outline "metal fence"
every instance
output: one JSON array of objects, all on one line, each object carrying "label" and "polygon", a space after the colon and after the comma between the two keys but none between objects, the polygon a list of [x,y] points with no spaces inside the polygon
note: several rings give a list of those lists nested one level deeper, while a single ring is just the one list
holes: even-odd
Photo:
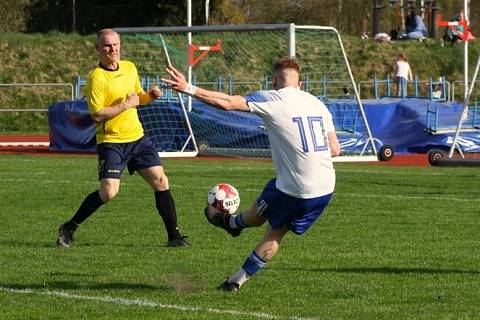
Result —
[{"label": "metal fence", "polygon": [[[452,82],[452,90],[451,88],[452,96],[452,100],[463,101],[464,98],[465,84],[464,80],[456,80]],[[475,81],[475,83],[469,80],[468,85],[469,87],[473,85],[475,85],[474,86],[470,100],[472,102],[480,102],[480,86],[479,88],[480,81]]]},{"label": "metal fence", "polygon": [[413,82],[405,83],[405,91],[402,91],[399,96],[397,93],[397,85],[395,81],[389,77],[385,79],[379,79],[375,78],[374,80],[358,82],[358,89],[361,99],[377,99],[386,97],[397,98],[428,98],[432,100],[445,101],[452,101],[452,84],[443,77],[437,81],[430,78],[426,80],[420,80],[416,75]]},{"label": "metal fence", "polygon": [[[0,132],[7,131],[8,123],[17,118],[25,119],[31,117],[30,121],[39,123],[44,122],[42,126],[48,128],[46,113],[50,105],[62,100],[70,100],[83,99],[86,82],[82,77],[78,77],[75,84],[67,83],[0,83],[0,114],[3,124],[0,125]],[[404,98],[428,98],[432,100],[447,101],[463,101],[464,89],[464,80],[447,81],[443,79],[435,81],[431,78],[427,80],[420,80],[416,76],[414,81],[408,84],[407,93]],[[238,90],[245,91],[266,90],[271,89],[271,80],[267,75],[263,81],[244,81],[227,76],[223,78],[219,77],[217,81],[207,82],[196,81],[195,77],[191,80],[197,85],[211,89],[233,94]],[[384,79],[378,79],[357,82],[358,90],[361,99],[378,99],[384,97],[396,97],[396,83],[388,77]],[[302,79],[305,88],[312,86],[318,87],[320,92],[327,92],[327,86],[344,86],[344,83],[331,83],[326,79],[319,81],[307,79]],[[480,80],[475,83],[469,82],[470,86],[475,85],[471,101],[477,104],[480,100]],[[154,83],[160,83],[160,77],[142,77],[141,82],[145,90]],[[164,89],[164,96],[160,99],[171,100],[178,99],[174,91],[170,89]],[[435,88],[441,88],[440,95],[436,95]],[[33,116],[42,112],[45,116]],[[339,98],[326,96],[323,98]]]}]

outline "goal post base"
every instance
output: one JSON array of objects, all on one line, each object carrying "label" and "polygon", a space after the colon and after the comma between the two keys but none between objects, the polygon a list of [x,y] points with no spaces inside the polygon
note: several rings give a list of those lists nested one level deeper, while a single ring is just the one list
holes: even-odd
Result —
[{"label": "goal post base", "polygon": [[199,153],[195,151],[183,152],[179,151],[177,152],[158,152],[158,155],[162,158],[179,158],[186,157],[184,158],[192,157],[196,157],[198,154]]},{"label": "goal post base", "polygon": [[373,155],[368,155],[370,156],[339,156],[332,158],[333,162],[340,163],[344,163],[349,162],[347,163],[358,162],[378,162],[379,160],[377,156]]}]

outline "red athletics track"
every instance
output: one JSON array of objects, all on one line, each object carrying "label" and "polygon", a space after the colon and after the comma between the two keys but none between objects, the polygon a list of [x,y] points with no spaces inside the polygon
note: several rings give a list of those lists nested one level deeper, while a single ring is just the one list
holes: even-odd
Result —
[{"label": "red athletics track", "polygon": [[[56,156],[62,155],[79,156],[97,156],[93,153],[88,153],[52,152],[48,150],[49,135],[0,135],[0,154],[22,154]],[[430,166],[428,159],[428,154],[403,154],[401,155],[396,155],[389,161],[369,162],[373,165],[400,166]],[[204,160],[220,160],[238,159],[236,158],[218,157],[200,156],[193,159]],[[30,143],[41,143],[44,145],[36,146]]]}]

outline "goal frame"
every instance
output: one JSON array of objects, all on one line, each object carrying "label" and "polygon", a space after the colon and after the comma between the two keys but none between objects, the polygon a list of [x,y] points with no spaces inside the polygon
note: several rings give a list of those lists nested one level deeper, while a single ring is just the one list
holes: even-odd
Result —
[{"label": "goal frame", "polygon": [[[377,150],[364,109],[360,97],[340,34],[336,28],[327,26],[301,25],[296,26],[293,22],[288,24],[263,24],[241,25],[225,25],[203,26],[183,26],[161,27],[137,27],[115,28],[114,30],[122,34],[145,34],[152,33],[156,34],[173,33],[184,33],[186,39],[194,32],[208,33],[217,32],[237,32],[260,31],[285,31],[287,35],[288,47],[288,52],[285,54],[293,58],[295,57],[296,43],[295,30],[320,30],[331,31],[336,35],[346,66],[355,96],[365,127],[368,137],[360,154],[353,156],[339,156],[332,159],[336,162],[378,161],[378,155]],[[183,99],[179,92],[179,100],[183,109],[190,132],[195,148],[195,152],[158,152],[162,157],[180,156],[196,156],[198,153],[197,143],[189,122],[187,110],[183,103]],[[369,143],[374,155],[363,155]],[[184,67],[188,70],[188,80],[192,77],[192,68],[188,65]],[[192,97],[187,96],[188,106],[191,106]]]}]

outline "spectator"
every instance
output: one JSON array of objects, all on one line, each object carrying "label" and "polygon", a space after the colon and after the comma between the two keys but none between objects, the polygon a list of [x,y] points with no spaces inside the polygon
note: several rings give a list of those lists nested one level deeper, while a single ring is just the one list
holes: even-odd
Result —
[{"label": "spectator", "polygon": [[395,75],[396,73],[397,92],[397,96],[405,97],[407,94],[407,82],[413,80],[412,72],[406,56],[404,53],[400,53],[396,62],[396,70]]},{"label": "spectator", "polygon": [[[444,40],[447,41],[451,42],[452,45],[456,45],[455,44],[460,38],[464,31],[464,27],[462,25],[458,25],[458,26],[447,27],[445,31],[445,33]],[[460,21],[464,20],[464,14],[463,10],[459,10],[461,11],[449,21],[455,22],[456,21]]]},{"label": "spectator", "polygon": [[422,18],[418,15],[416,14],[415,10],[411,9],[410,10],[406,18],[406,22],[405,23],[406,27],[406,31],[408,39],[422,40],[423,39],[427,36],[427,30],[423,22]]},{"label": "spectator", "polygon": [[344,99],[353,99],[353,97],[348,88],[347,87],[343,87],[342,92],[343,90],[343,95],[339,98]]},{"label": "spectator", "polygon": [[[448,41],[451,42],[452,46],[459,40],[463,40],[465,32],[464,27],[465,26],[460,24],[456,26],[447,27],[444,37],[444,41]],[[464,21],[465,19],[463,10],[460,10],[458,14],[459,15],[454,16],[451,21],[456,22]],[[474,38],[469,28],[467,28],[467,40],[469,40],[474,39]]]},{"label": "spectator", "polygon": [[431,96],[432,99],[436,99],[438,100],[444,98],[443,96],[444,86],[445,86],[444,81],[444,77],[439,77],[437,81],[435,82],[433,82]]}]

